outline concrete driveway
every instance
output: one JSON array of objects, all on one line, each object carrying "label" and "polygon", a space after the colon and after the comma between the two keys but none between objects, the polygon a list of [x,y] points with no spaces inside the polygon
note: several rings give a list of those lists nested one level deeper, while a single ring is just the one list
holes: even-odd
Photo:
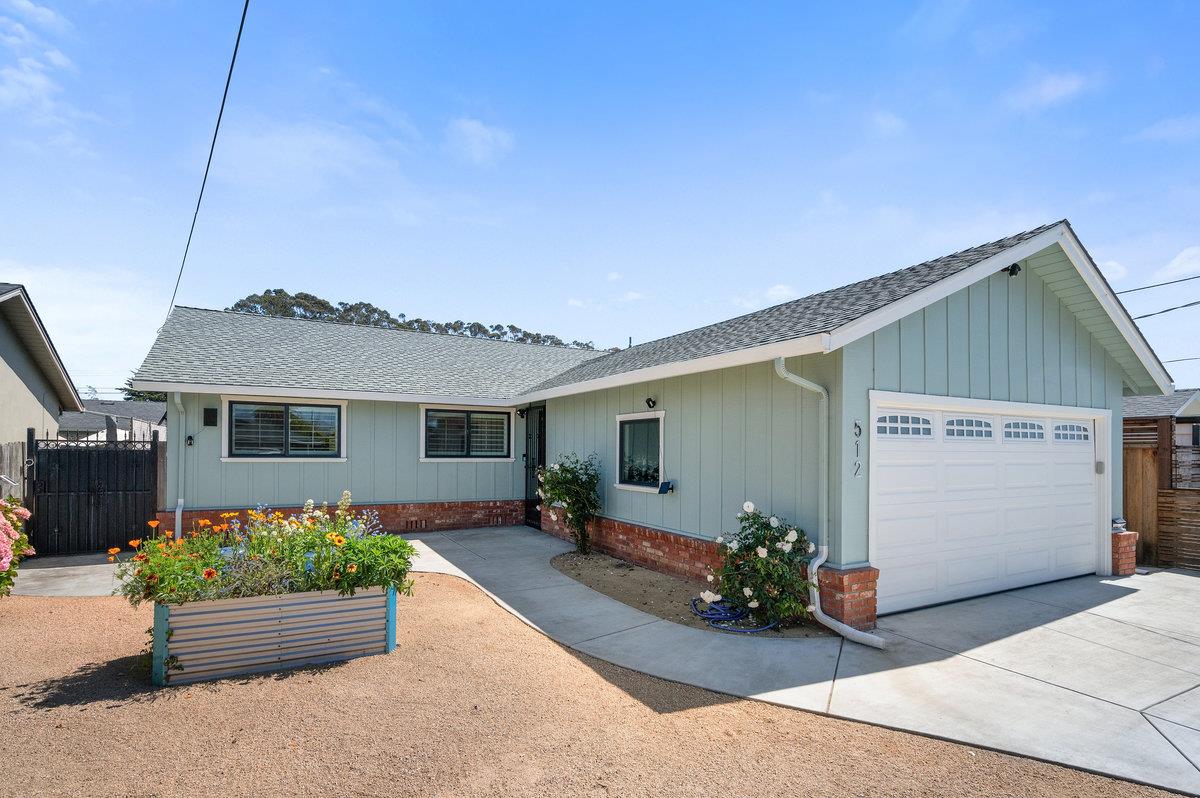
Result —
[{"label": "concrete driveway", "polygon": [[571,546],[525,527],[410,535],[422,552],[417,569],[456,574],[476,583],[507,609],[556,640],[576,650],[645,673],[730,694],[1007,751],[1184,792],[1200,794],[1200,588],[1200,572],[1162,570],[1126,578],[1084,577],[882,618],[878,627],[890,646],[883,652],[834,638],[772,639],[723,634],[685,627],[651,616],[601,595],[553,569],[548,560]]}]

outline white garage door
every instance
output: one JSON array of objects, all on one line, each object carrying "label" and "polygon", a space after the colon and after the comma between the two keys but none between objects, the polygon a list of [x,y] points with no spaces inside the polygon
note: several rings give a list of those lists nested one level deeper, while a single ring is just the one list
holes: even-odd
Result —
[{"label": "white garage door", "polygon": [[1095,472],[1096,431],[1091,420],[1016,414],[1020,406],[1005,403],[1002,412],[988,412],[996,404],[975,405],[971,411],[876,407],[871,428],[871,562],[879,569],[878,612],[892,612],[1097,571],[1098,478]]}]

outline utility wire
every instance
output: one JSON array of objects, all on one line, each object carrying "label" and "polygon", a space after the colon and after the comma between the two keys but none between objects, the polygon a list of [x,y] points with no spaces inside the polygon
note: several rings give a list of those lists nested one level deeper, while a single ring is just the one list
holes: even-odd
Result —
[{"label": "utility wire", "polygon": [[245,0],[221,102],[213,134],[205,169],[186,244],[168,310],[168,316],[174,304],[185,267],[187,256],[189,251],[215,150],[218,135],[229,91],[234,68],[250,0]]},{"label": "utility wire", "polygon": [[1200,275],[1195,275],[1161,283],[1115,292],[1117,294],[1125,294],[1166,286],[1191,280],[1200,279]]},{"label": "utility wire", "polygon": [[1184,357],[1186,358],[1181,358],[1162,361],[1164,363],[1170,363],[1200,360],[1200,357]]},{"label": "utility wire", "polygon": [[1134,317],[1135,320],[1142,319],[1167,313],[1177,310],[1196,306],[1200,306],[1200,300],[1199,300],[1151,313],[1141,315]]}]

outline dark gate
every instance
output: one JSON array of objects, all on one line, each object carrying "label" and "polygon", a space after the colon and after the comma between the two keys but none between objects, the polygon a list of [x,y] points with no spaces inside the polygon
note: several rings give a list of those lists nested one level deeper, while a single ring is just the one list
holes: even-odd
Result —
[{"label": "dark gate", "polygon": [[26,445],[28,457],[26,503],[32,514],[28,527],[31,544],[41,555],[97,552],[113,547],[126,548],[128,539],[145,536],[149,531],[145,523],[155,516],[157,491],[158,432],[148,441],[90,441],[34,440],[32,430]]},{"label": "dark gate", "polygon": [[526,410],[526,450],[524,455],[526,491],[525,510],[525,521],[527,525],[541,529],[540,500],[537,494],[538,489],[537,470],[545,464],[546,452],[546,439],[545,406],[532,406]]}]

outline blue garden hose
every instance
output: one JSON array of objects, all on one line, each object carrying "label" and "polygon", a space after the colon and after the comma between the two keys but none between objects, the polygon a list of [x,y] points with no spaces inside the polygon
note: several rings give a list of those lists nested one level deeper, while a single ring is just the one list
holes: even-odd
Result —
[{"label": "blue garden hose", "polygon": [[773,628],[778,624],[774,621],[764,626],[753,628],[744,628],[731,625],[750,616],[747,609],[725,601],[719,601],[709,604],[706,609],[700,609],[701,599],[697,598],[691,601],[692,613],[708,622],[710,627],[723,631],[739,633],[755,633],[765,631]]}]

